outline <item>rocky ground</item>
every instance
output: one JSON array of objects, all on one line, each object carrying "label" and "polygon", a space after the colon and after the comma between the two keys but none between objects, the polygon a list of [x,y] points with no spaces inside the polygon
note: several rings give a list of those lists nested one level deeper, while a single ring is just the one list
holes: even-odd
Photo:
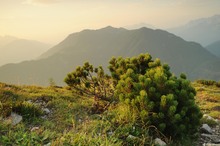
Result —
[{"label": "rocky ground", "polygon": [[[207,123],[203,124],[202,125],[199,132],[199,138],[197,144],[197,146],[220,146],[220,121],[217,119],[215,119],[210,116],[205,114],[203,117],[207,119],[207,122],[208,120],[210,124]],[[213,126],[208,126],[211,125]]]},{"label": "rocky ground", "polygon": [[[0,94],[4,95],[0,103],[0,112],[2,107],[1,102],[6,105],[7,102],[13,102],[12,98],[8,97],[15,97],[17,101],[23,105],[26,109],[30,109],[35,111],[40,111],[41,114],[31,122],[27,121],[26,113],[22,115],[22,112],[18,113],[20,109],[16,108],[13,112],[4,115],[8,115],[2,118],[0,114],[0,127],[1,129],[1,122],[7,125],[0,130],[0,136],[5,135],[1,140],[5,140],[2,145],[13,145],[13,143],[18,142],[18,145],[28,145],[23,142],[32,142],[31,145],[37,145],[33,142],[39,143],[44,146],[57,145],[62,145],[63,141],[64,141],[71,145],[77,145],[76,142],[69,142],[70,137],[77,140],[82,143],[86,140],[94,140],[94,134],[88,135],[85,136],[85,131],[97,129],[100,129],[100,124],[103,124],[103,121],[99,122],[100,118],[98,115],[89,115],[93,105],[93,100],[86,98],[73,95],[72,91],[64,89],[35,87],[34,86],[26,87],[3,85],[0,93]],[[204,114],[198,137],[198,141],[189,145],[196,146],[220,146],[220,114],[219,110],[220,104],[220,88],[213,86],[205,86],[195,83],[195,85],[197,92],[197,102]],[[154,144],[161,146],[169,145],[159,138],[154,138]],[[95,141],[101,140],[101,144],[106,141],[106,138],[100,140],[101,135],[100,130],[93,132],[98,133]],[[126,137],[129,139],[136,139],[138,138],[130,134]],[[112,136],[115,132],[110,130],[107,134]],[[86,129],[79,129],[84,127],[89,127]],[[108,141],[112,140],[110,136]],[[77,129],[77,135],[75,132]],[[21,142],[17,140],[23,140]],[[109,143],[105,145],[110,145]],[[10,99],[12,100],[5,100]]]},{"label": "rocky ground", "polygon": [[[215,119],[210,116],[205,114],[203,117],[204,118],[206,118],[208,122],[212,121],[211,124],[213,126],[209,126],[209,124],[202,124],[200,128],[198,142],[197,140],[196,146],[220,146],[220,121],[217,119]],[[11,120],[12,125],[16,125],[17,124],[21,121],[22,121],[22,116],[19,115],[15,113],[12,113],[9,119]],[[160,146],[165,146],[166,144],[165,142],[158,138],[156,140],[155,138],[155,143]],[[41,118],[47,118],[48,114],[51,114],[51,111],[47,108],[42,108],[44,112],[44,116]],[[39,127],[32,127],[31,130],[32,131],[39,129]],[[43,102],[39,102],[38,104],[43,105]],[[50,146],[50,142],[49,144],[46,146]]]}]

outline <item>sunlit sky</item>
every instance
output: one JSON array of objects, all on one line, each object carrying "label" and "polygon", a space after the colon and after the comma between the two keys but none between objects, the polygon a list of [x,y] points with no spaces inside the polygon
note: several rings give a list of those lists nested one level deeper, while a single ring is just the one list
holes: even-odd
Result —
[{"label": "sunlit sky", "polygon": [[209,17],[216,14],[220,14],[220,0],[0,0],[0,36],[9,35],[21,38],[31,39],[53,44],[55,44],[63,40],[68,34],[86,29],[98,29],[110,25],[116,27],[121,27],[141,23],[149,24],[162,29],[186,24],[189,20],[205,17]]}]

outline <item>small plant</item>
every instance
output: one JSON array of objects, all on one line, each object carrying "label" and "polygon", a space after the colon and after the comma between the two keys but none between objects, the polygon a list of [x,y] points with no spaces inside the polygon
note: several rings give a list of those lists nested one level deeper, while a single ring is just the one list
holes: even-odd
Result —
[{"label": "small plant", "polygon": [[215,126],[219,124],[215,121],[216,120],[205,118],[207,117],[204,117],[201,119],[201,123],[204,124],[208,124],[210,126]]},{"label": "small plant", "polygon": [[38,131],[34,132],[28,131],[25,129],[24,124],[23,126],[22,124],[14,128],[10,127],[7,129],[8,131],[1,135],[0,136],[0,145],[22,145],[27,146],[32,145],[36,145],[38,146],[47,144],[53,137],[54,139],[54,133],[47,130],[43,131],[39,130],[39,133]]},{"label": "small plant", "polygon": [[56,83],[53,78],[49,78],[49,86],[51,87],[55,87],[56,85]]},{"label": "small plant", "polygon": [[95,97],[95,100],[99,99],[106,100],[111,100],[111,98],[113,95],[113,88],[111,82],[111,77],[106,74],[105,74],[103,69],[101,66],[97,68],[95,68],[90,64],[87,62],[81,67],[77,67],[76,70],[71,73],[69,73],[65,79],[65,82],[71,87],[79,93]]},{"label": "small plant", "polygon": [[220,81],[218,82],[216,82],[216,86],[219,87],[220,87]]},{"label": "small plant", "polygon": [[0,116],[6,117],[10,115],[12,111],[12,109],[14,106],[16,102],[21,102],[17,99],[19,99],[19,96],[18,95],[13,93],[12,91],[8,90],[2,90],[4,91],[0,91],[0,97],[1,105]]},{"label": "small plant", "polygon": [[42,109],[41,111],[40,107],[37,106],[32,103],[31,103],[24,101],[22,102],[20,102],[16,104],[13,108],[13,111],[19,114],[23,117],[24,121],[31,121],[35,118],[38,117],[43,114]]}]

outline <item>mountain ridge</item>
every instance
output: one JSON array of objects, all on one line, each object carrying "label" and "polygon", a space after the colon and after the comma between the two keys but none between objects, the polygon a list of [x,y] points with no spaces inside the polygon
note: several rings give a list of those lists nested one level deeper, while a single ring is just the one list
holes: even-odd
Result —
[{"label": "mountain ridge", "polygon": [[14,37],[8,36],[4,37],[1,37],[0,40],[0,52],[1,50],[0,59],[0,66],[3,65],[10,63],[16,63],[21,62],[27,60],[31,60],[35,59],[50,48],[50,45],[38,41],[32,40],[22,39]]},{"label": "mountain ridge", "polygon": [[[220,59],[210,53],[198,43],[184,41],[182,38],[163,30],[155,30],[147,28],[143,28],[132,30],[128,30],[121,28],[116,28],[107,26],[107,27],[95,30],[86,30],[79,32],[70,34],[68,37],[42,55],[40,60],[24,62],[19,64],[12,64],[0,67],[0,81],[12,83],[16,75],[20,83],[25,84],[29,84],[31,83],[45,85],[49,78],[53,78],[58,85],[63,85],[63,80],[67,73],[73,70],[77,66],[81,65],[85,62],[88,61],[96,66],[102,65],[107,70],[108,62],[112,56],[119,56],[128,57],[135,56],[141,53],[150,53],[155,58],[160,58],[163,63],[167,63],[171,66],[171,70],[177,75],[183,72],[187,74],[190,79],[204,78],[219,79],[218,77],[213,78],[212,75],[220,69],[216,66],[217,71],[210,70],[211,73],[205,74],[200,73],[208,68],[210,63],[215,62],[219,62]],[[33,78],[34,82],[32,82],[26,78]],[[198,66],[202,66],[204,68],[198,68]],[[201,71],[197,72],[197,70]]]},{"label": "mountain ridge", "polygon": [[206,47],[209,52],[210,50],[210,52],[218,57],[220,57],[220,40],[219,40],[215,42],[210,44],[207,46]]},{"label": "mountain ridge", "polygon": [[186,24],[182,26],[167,29],[168,31],[177,35],[188,41],[194,41],[199,43],[204,46],[206,46],[214,42],[219,40],[220,35],[220,15],[216,14],[216,15],[209,17],[192,20]]}]

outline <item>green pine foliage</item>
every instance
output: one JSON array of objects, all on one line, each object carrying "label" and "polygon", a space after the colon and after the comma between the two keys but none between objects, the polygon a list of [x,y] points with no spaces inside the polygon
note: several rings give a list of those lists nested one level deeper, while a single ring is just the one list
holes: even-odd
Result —
[{"label": "green pine foliage", "polygon": [[199,125],[200,119],[202,115],[199,108],[195,103],[194,97],[196,94],[195,89],[191,85],[189,80],[187,80],[185,75],[181,74],[180,78],[178,78],[171,73],[168,65],[162,65],[159,59],[152,60],[152,57],[148,54],[142,54],[138,56],[130,58],[113,58],[111,59],[109,68],[113,77],[115,85],[115,95],[120,101],[129,105],[136,110],[139,114],[139,118],[136,122],[138,123],[140,127],[144,127],[147,125],[153,125],[157,127],[160,131],[168,137],[172,137],[174,139],[178,139],[192,135],[197,131]]},{"label": "green pine foliage", "polygon": [[96,68],[95,68],[90,64],[87,62],[81,67],[77,67],[73,72],[68,74],[66,78],[64,80],[68,85],[80,93],[83,94],[91,96],[94,96],[100,99],[109,100],[109,96],[110,98],[113,94],[113,89],[110,78],[111,77],[106,74],[105,75],[103,68],[100,66]]}]

